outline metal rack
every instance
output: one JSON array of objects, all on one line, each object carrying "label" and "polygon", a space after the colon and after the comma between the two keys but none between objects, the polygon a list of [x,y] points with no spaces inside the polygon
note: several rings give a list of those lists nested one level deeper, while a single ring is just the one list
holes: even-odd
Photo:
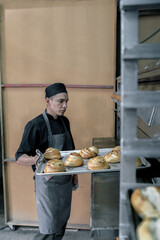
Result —
[{"label": "metal rack", "polygon": [[127,190],[133,186],[139,186],[136,182],[136,167],[135,160],[137,156],[150,157],[160,157],[160,141],[156,139],[138,139],[137,134],[137,123],[138,113],[137,115],[138,108],[153,107],[160,106],[160,96],[159,92],[143,91],[138,90],[137,75],[138,69],[138,65],[137,63],[139,59],[156,59],[160,58],[160,43],[152,44],[138,44],[138,34],[139,12],[141,10],[151,10],[159,8],[160,10],[160,0],[120,0],[121,16],[121,75],[122,79],[121,88],[121,157],[120,190],[120,201],[119,234],[119,240],[126,240],[131,239],[130,236],[128,215],[127,208]]}]

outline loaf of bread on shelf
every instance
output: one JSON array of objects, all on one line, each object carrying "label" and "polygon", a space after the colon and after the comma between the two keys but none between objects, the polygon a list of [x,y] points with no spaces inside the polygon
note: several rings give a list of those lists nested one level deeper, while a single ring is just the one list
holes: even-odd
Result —
[{"label": "loaf of bread on shelf", "polygon": [[146,218],[148,219],[144,219],[138,226],[136,230],[136,235],[138,240],[159,240],[160,238],[160,218]]},{"label": "loaf of bread on shelf", "polygon": [[106,162],[102,156],[98,156],[91,158],[88,162],[88,167],[90,170],[94,170],[109,169],[110,167],[110,165]]},{"label": "loaf of bread on shelf", "polygon": [[49,160],[50,159],[61,159],[61,155],[59,150],[55,148],[50,147],[48,148],[47,148],[44,155],[45,155],[45,159]]},{"label": "loaf of bread on shelf", "polygon": [[58,159],[53,159],[55,160],[49,160],[46,164],[45,168],[44,169],[44,173],[48,173],[61,172],[65,172],[65,167],[63,161]]},{"label": "loaf of bread on shelf", "polygon": [[136,167],[138,167],[142,166],[142,160],[140,158],[136,158]]},{"label": "loaf of bread on shelf", "polygon": [[82,149],[79,153],[80,154],[82,158],[87,159],[97,156],[99,152],[98,148],[94,146],[90,146],[92,147],[86,147]]},{"label": "loaf of bread on shelf", "polygon": [[83,165],[83,159],[79,153],[73,152],[74,153],[70,153],[68,157],[66,159],[64,164],[66,165],[64,166],[73,167],[77,167]]},{"label": "loaf of bread on shelf", "polygon": [[143,188],[138,188],[133,191],[130,201],[131,201],[131,204],[136,213],[143,219],[145,218],[149,218],[160,217],[160,189],[159,187],[150,185]]}]

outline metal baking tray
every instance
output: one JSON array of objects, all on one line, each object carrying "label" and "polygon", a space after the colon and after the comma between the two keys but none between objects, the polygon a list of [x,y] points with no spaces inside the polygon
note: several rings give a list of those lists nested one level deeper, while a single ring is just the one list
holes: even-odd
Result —
[{"label": "metal baking tray", "polygon": [[[89,159],[82,159],[84,160],[84,164],[82,166],[78,167],[66,167],[66,171],[64,172],[49,173],[45,173],[43,172],[46,164],[44,157],[44,154],[39,164],[38,165],[36,172],[37,175],[49,176],[52,175],[64,175],[75,174],[90,173],[103,172],[120,171],[120,163],[109,163],[110,167],[110,169],[94,170],[89,170],[88,167],[87,162],[88,164]],[[80,152],[80,150],[75,150],[73,151],[61,151],[62,160],[64,163],[66,159],[70,153],[75,152]],[[104,156],[113,149],[111,148],[107,148],[103,149],[99,149],[99,156]],[[149,162],[144,158],[141,158],[143,164],[142,166],[137,168],[137,169],[141,168],[146,168],[151,166]]]}]

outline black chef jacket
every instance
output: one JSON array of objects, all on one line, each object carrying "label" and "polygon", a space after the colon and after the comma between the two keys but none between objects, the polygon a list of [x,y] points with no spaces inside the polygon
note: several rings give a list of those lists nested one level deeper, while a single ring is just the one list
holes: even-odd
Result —
[{"label": "black chef jacket", "polygon": [[[30,156],[35,156],[36,154],[36,149],[40,150],[43,154],[48,147],[48,133],[47,126],[42,114],[39,115],[27,123],[25,127],[21,143],[15,155],[16,161],[21,155],[26,154]],[[52,132],[53,134],[57,134],[64,133],[65,131],[62,121],[60,118],[62,118],[65,125],[67,129],[70,133],[71,135],[69,120],[64,116],[58,117],[58,119],[54,119],[51,115],[47,114]],[[74,143],[73,141],[72,134],[71,136],[73,147],[72,149],[75,149]],[[70,150],[68,149],[62,149],[65,150]],[[32,168],[35,169],[35,167]]]}]

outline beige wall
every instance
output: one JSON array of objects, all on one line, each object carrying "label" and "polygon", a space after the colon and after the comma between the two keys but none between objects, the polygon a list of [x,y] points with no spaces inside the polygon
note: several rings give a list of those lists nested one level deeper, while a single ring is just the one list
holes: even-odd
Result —
[{"label": "beige wall", "polygon": [[[115,74],[116,10],[116,0],[85,0],[81,1],[73,0],[56,0],[52,1],[42,0],[0,0],[2,11],[2,79],[2,84],[50,84],[57,81],[61,81],[66,84],[83,85],[114,85]],[[70,119],[72,132],[77,150],[84,146],[88,146],[92,144],[92,138],[99,137],[114,137],[114,112],[113,114],[114,103],[110,97],[114,89],[94,89],[68,88],[69,96],[70,100],[66,116]],[[25,124],[31,119],[42,112],[45,108],[44,93],[44,87],[34,88],[15,88],[5,87],[3,90],[3,99],[2,103],[3,109],[4,142],[5,158],[13,158],[20,142]],[[37,224],[37,220],[34,191],[34,185],[32,179],[33,173],[30,167],[20,166],[13,162],[6,162],[4,168],[5,201],[6,211],[6,221],[12,224]],[[79,174],[79,190],[73,193],[73,198],[71,216],[69,222],[70,224],[85,225],[89,226],[90,222],[90,174]]]},{"label": "beige wall", "polygon": [[[57,81],[61,81],[67,84],[90,85],[114,85],[115,73],[115,31],[116,13],[115,0],[69,1],[64,1],[53,1],[52,6],[40,7],[35,7],[35,1],[33,1],[34,7],[15,8],[7,8],[3,10],[2,32],[3,50],[3,84],[50,84]],[[113,90],[75,89],[68,89],[70,100],[68,109],[66,114],[71,121],[71,126],[77,149],[92,144],[92,137],[110,137],[114,136],[114,116],[113,112],[114,104],[110,97]],[[26,89],[18,88],[3,89],[4,114],[5,154],[6,158],[13,158],[20,141],[24,126],[26,122],[38,114],[42,112],[45,106],[44,97],[44,88],[28,88]]]}]

